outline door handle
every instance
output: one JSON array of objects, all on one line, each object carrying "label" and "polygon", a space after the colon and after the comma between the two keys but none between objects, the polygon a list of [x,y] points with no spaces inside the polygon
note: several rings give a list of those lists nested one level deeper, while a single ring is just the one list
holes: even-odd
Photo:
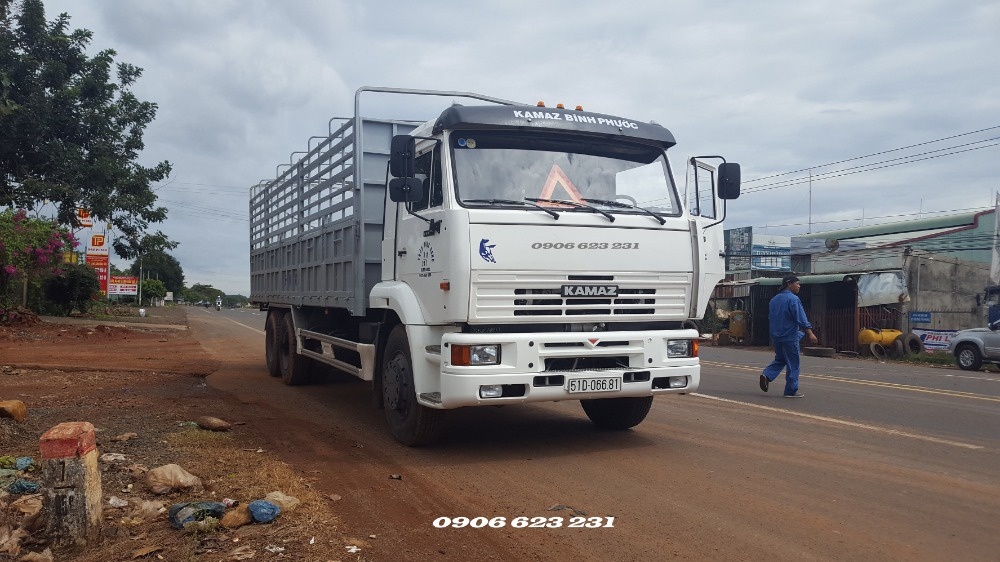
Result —
[{"label": "door handle", "polygon": [[406,249],[402,249],[397,252],[397,256],[400,257],[402,257],[407,254],[407,250]]}]

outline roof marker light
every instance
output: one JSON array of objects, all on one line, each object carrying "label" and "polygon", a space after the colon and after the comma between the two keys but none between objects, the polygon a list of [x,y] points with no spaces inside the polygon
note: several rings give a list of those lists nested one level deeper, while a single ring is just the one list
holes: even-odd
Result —
[{"label": "roof marker light", "polygon": [[559,109],[565,109],[564,104],[562,103],[558,103],[556,107]]},{"label": "roof marker light", "polygon": [[583,109],[582,105],[577,105],[575,109],[578,111],[583,111]]},{"label": "roof marker light", "polygon": [[538,101],[536,105],[538,106],[536,107],[545,107],[545,103],[542,101]]}]

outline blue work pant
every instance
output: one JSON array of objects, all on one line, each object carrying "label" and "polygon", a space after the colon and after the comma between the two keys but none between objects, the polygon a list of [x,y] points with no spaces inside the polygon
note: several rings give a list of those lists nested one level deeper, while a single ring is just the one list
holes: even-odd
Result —
[{"label": "blue work pant", "polygon": [[792,395],[798,393],[798,381],[800,373],[800,346],[799,341],[786,341],[782,342],[774,342],[775,358],[768,366],[764,368],[763,373],[769,381],[773,381],[780,375],[782,370],[786,368],[784,395]]}]

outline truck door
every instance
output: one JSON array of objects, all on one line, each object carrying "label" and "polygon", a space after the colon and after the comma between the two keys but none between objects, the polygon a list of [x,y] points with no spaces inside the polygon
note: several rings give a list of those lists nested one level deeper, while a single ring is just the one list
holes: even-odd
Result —
[{"label": "truck door", "polygon": [[716,188],[718,181],[716,168],[693,157],[688,164],[687,204],[692,220],[694,229],[692,241],[698,253],[698,269],[693,298],[695,307],[690,315],[700,319],[703,315],[715,285],[725,277],[724,247],[722,218],[724,202],[719,198]]},{"label": "truck door", "polygon": [[[444,295],[439,285],[445,278],[444,265],[447,261],[444,254],[449,251],[439,227],[443,218],[443,188],[440,143],[429,142],[417,147],[417,156],[414,164],[415,176],[420,179],[423,187],[423,199],[408,203],[399,203],[398,218],[396,230],[396,280],[405,282],[412,287],[419,299],[426,315],[441,311],[444,305]],[[409,213],[403,205],[409,206]]]}]

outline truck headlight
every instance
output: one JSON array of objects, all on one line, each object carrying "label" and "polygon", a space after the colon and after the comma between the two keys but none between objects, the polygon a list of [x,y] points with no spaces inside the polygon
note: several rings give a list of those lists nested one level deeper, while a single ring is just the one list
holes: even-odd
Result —
[{"label": "truck headlight", "polygon": [[668,340],[667,342],[668,358],[675,358],[698,357],[698,345],[697,341],[684,339],[685,340]]},{"label": "truck headlight", "polygon": [[455,366],[471,366],[494,365],[499,364],[500,358],[500,344],[461,345],[451,344],[451,363]]}]

